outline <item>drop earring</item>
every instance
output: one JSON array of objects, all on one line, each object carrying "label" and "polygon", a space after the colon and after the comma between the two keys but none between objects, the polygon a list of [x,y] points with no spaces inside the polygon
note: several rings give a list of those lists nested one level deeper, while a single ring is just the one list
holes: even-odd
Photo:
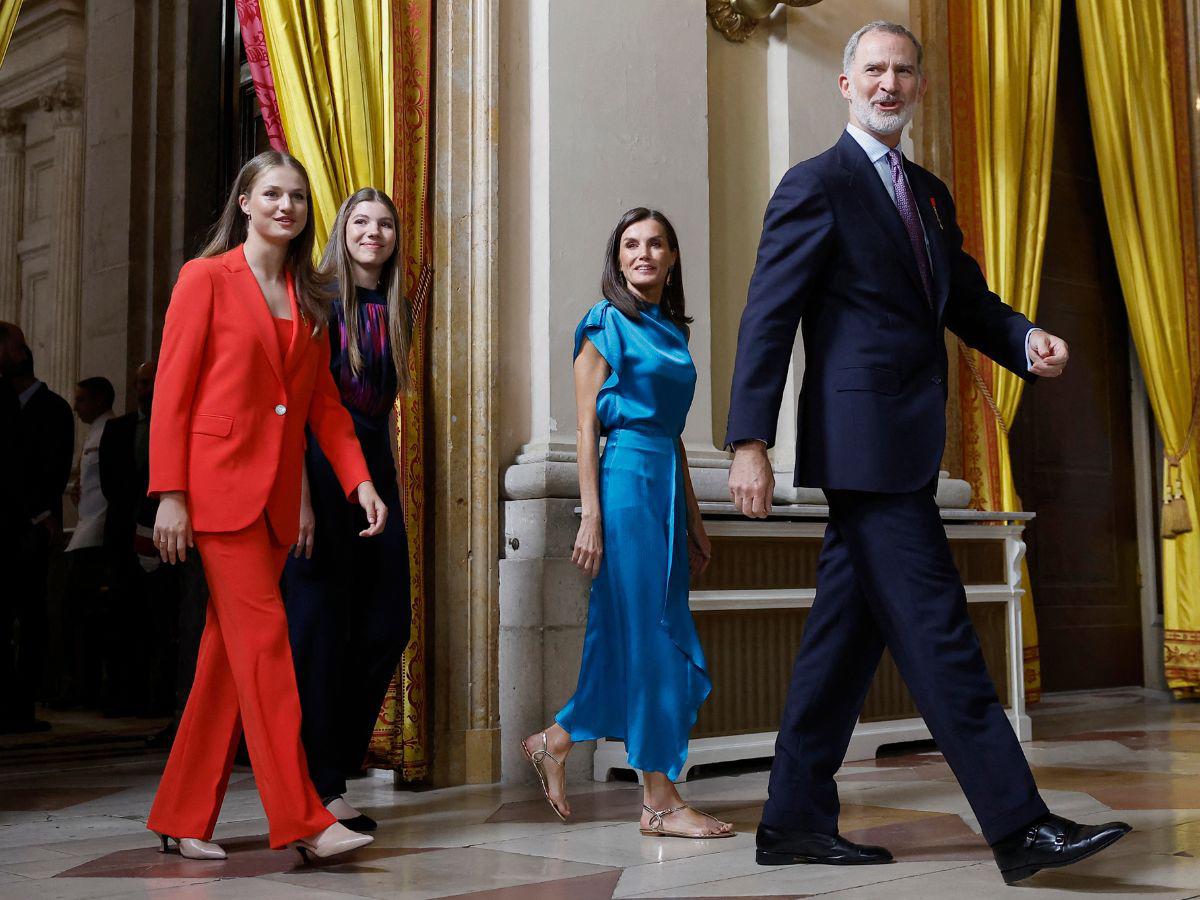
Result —
[{"label": "drop earring", "polygon": [[669,267],[666,279],[666,284],[671,286],[672,282],[673,272],[673,267]]}]

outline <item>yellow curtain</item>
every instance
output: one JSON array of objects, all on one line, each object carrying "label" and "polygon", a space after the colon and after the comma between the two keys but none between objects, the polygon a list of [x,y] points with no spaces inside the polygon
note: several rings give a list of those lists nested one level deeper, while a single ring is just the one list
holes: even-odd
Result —
[{"label": "yellow curtain", "polygon": [[318,249],[324,245],[341,200],[362,186],[372,186],[388,191],[393,184],[394,158],[391,0],[260,0],[260,8],[283,129],[289,150],[309,171]]},{"label": "yellow curtain", "polygon": [[337,0],[260,0],[259,5],[283,131],[289,151],[306,165],[312,182],[312,205],[319,253],[342,200],[359,187],[372,186],[390,192],[400,214],[400,261],[406,293],[414,307],[414,331],[409,363],[414,388],[396,401],[398,470],[410,555],[412,638],[382,707],[369,752],[372,764],[394,767],[406,781],[426,778],[429,758],[426,657],[426,536],[424,498],[424,361],[426,340],[429,257],[427,201],[432,29],[430,0]]},{"label": "yellow curtain", "polygon": [[[956,187],[967,215],[964,221],[971,247],[983,266],[992,290],[1033,321],[1036,317],[1048,207],[1058,62],[1060,0],[982,0],[972,4],[952,4],[951,40],[966,41],[969,52],[957,54],[957,65],[952,64],[957,90],[970,89],[968,116],[958,115],[955,130]],[[1012,476],[1008,434],[1022,396],[1025,381],[960,344],[966,369],[962,405],[965,472],[973,487],[976,504],[983,508],[1018,511],[1022,508]],[[1033,703],[1040,697],[1040,665],[1036,621],[1027,569],[1023,569],[1025,593],[1022,600],[1026,698]]]},{"label": "yellow curtain", "polygon": [[15,26],[16,20],[23,0],[0,0],[0,65],[2,63]]},{"label": "yellow curtain", "polygon": [[[1190,192],[1190,161],[1185,120],[1180,117],[1187,107],[1186,70],[1168,40],[1168,25],[1178,34],[1182,17],[1178,2],[1153,0],[1077,0],[1086,87],[1105,209],[1132,333],[1158,427],[1169,457],[1183,454],[1179,480],[1192,523],[1197,523],[1197,491],[1200,487],[1195,434],[1196,384],[1200,369],[1200,316],[1197,311],[1195,249]],[[1200,697],[1200,531],[1194,530],[1162,539],[1162,592],[1164,609],[1166,678],[1178,697]],[[1174,494],[1176,478],[1168,471],[1165,488]]]}]

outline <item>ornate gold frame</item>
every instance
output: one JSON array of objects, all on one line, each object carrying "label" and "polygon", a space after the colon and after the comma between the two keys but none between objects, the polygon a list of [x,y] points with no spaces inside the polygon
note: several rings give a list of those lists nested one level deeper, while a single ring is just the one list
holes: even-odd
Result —
[{"label": "ornate gold frame", "polygon": [[731,42],[743,42],[753,34],[759,22],[769,17],[781,3],[797,8],[816,5],[822,0],[706,0],[706,11],[715,29]]}]

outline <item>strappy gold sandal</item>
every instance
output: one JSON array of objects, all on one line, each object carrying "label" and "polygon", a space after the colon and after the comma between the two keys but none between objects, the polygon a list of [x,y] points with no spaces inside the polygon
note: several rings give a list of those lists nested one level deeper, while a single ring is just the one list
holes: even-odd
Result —
[{"label": "strappy gold sandal", "polygon": [[[537,774],[547,801],[561,821],[566,821],[567,817],[559,808],[550,795],[546,772],[543,767],[544,761],[548,759],[556,764],[560,769],[564,769],[564,764],[549,752],[546,732],[542,731],[541,735],[543,747],[530,753],[523,739],[521,745],[522,751],[534,767]],[[564,771],[564,788],[565,786],[565,769]]]},{"label": "strappy gold sandal", "polygon": [[[688,809],[695,809],[686,804],[664,810],[655,810],[643,804],[643,809],[650,814],[649,827],[639,829],[642,835],[647,836],[681,838],[694,840],[728,838],[737,834],[732,829],[724,832],[720,831],[697,835],[668,830],[663,827],[665,818],[670,815]],[[699,810],[694,810],[720,826],[725,824],[711,815]]]}]

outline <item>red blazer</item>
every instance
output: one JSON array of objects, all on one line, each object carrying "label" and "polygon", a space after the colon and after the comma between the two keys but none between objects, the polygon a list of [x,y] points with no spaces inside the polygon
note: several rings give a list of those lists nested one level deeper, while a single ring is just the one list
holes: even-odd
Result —
[{"label": "red blazer", "polygon": [[231,532],[250,526],[265,510],[276,534],[287,537],[297,533],[306,423],[311,427],[348,496],[370,477],[350,417],[342,404],[330,372],[330,345],[326,332],[314,337],[301,320],[290,276],[287,283],[293,323],[290,349],[282,355],[269,309],[240,246],[220,256],[191,260],[182,267],[167,311],[155,385],[150,431],[150,495],[184,490],[194,531]]}]

